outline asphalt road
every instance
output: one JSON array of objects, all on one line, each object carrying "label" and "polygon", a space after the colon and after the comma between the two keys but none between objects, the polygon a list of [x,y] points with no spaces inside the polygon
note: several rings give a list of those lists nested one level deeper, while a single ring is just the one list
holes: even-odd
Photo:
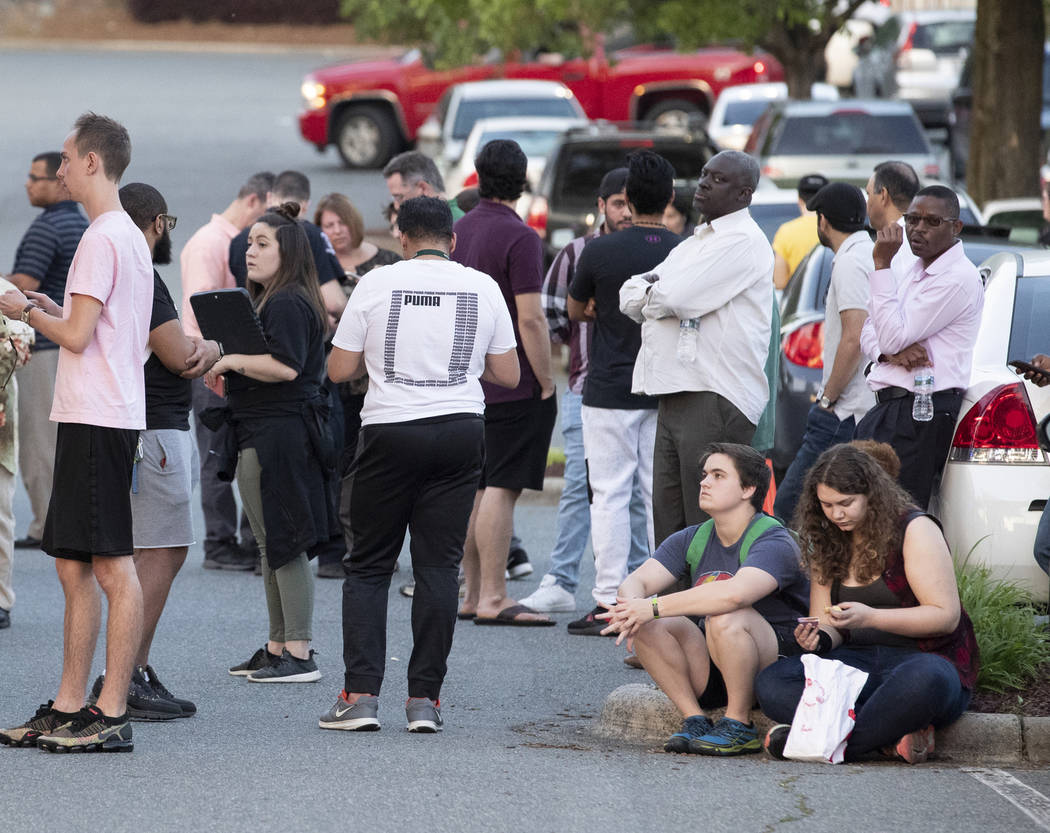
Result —
[{"label": "asphalt road", "polygon": [[[410,650],[409,603],[391,587],[387,679],[381,702],[382,732],[357,734],[318,730],[316,718],[330,706],[342,685],[339,582],[318,581],[314,634],[324,680],[308,685],[253,685],[227,675],[225,668],[246,658],[266,638],[262,583],[250,575],[203,571],[200,547],[194,547],[174,589],[154,646],[153,662],[171,689],[198,702],[198,717],[169,724],[135,724],[135,753],[68,757],[0,747],[0,826],[9,831],[210,831],[277,830],[579,831],[597,829],[861,833],[865,831],[1050,831],[1050,771],[1005,772],[998,793],[967,771],[934,764],[913,768],[879,764],[831,767],[771,761],[763,755],[724,761],[663,754],[661,750],[599,739],[592,729],[605,695],[617,686],[646,678],[624,666],[612,640],[567,636],[561,614],[558,628],[521,630],[459,624],[443,695],[446,731],[438,736],[412,736],[403,731],[404,669]],[[316,194],[342,188],[373,217],[385,194],[377,174],[345,174],[332,153],[322,158],[297,139],[293,122],[299,79],[321,56],[32,52],[0,52],[0,102],[5,119],[0,174],[0,269],[6,269],[19,236],[33,215],[20,191],[30,156],[39,150],[59,145],[78,112],[92,107],[126,121],[134,140],[134,161],[125,181],[150,181],[162,190],[180,221],[175,245],[227,202],[244,176],[258,168],[298,167],[313,177]],[[13,628],[0,633],[0,722],[13,726],[54,693],[61,660],[62,599],[50,559],[38,552],[17,552]],[[535,576],[511,586],[519,598],[532,590],[546,566],[554,535],[554,507],[534,503],[520,508],[515,523],[538,568]],[[589,609],[593,570],[587,553],[578,598],[580,612]],[[27,506],[21,491],[16,500],[17,531],[25,530]],[[177,291],[177,268],[165,275]]]}]

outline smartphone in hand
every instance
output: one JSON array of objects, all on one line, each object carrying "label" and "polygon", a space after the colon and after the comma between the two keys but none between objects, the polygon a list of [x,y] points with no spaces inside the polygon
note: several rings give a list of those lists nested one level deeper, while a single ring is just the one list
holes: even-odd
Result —
[{"label": "smartphone in hand", "polygon": [[1030,373],[1037,377],[1037,381],[1041,382],[1044,384],[1050,382],[1050,372],[1045,370],[1025,361],[1015,360],[1011,360],[1007,364],[1011,367],[1022,373]]}]

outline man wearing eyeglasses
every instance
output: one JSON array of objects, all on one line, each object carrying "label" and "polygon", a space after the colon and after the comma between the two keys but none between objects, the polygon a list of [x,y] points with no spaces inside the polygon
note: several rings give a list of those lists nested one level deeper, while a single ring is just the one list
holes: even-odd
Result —
[{"label": "man wearing eyeglasses", "polygon": [[[977,270],[966,257],[958,235],[962,227],[958,198],[950,188],[934,185],[918,191],[904,216],[904,230],[896,222],[879,230],[873,253],[875,270],[871,275],[869,316],[861,332],[861,350],[875,362],[867,378],[878,402],[857,425],[856,437],[890,443],[902,461],[900,483],[923,509],[928,505],[934,479],[945,461],[965,388],[969,385],[973,349],[983,306],[983,287]],[[927,366],[933,373],[933,419],[919,422],[912,417],[916,371]],[[901,247],[905,233],[916,262],[899,277],[890,269],[891,261]]]},{"label": "man wearing eyeglasses", "polygon": [[[70,263],[89,222],[56,176],[62,157],[59,152],[43,152],[33,158],[25,186],[30,205],[44,210],[30,225],[18,246],[10,280],[20,291],[40,291],[57,303],[62,304]],[[19,470],[28,495],[33,516],[25,536],[15,541],[16,548],[39,548],[51,492],[57,431],[57,425],[49,420],[58,362],[58,345],[39,334],[32,352],[32,360],[17,372],[18,395]]]}]

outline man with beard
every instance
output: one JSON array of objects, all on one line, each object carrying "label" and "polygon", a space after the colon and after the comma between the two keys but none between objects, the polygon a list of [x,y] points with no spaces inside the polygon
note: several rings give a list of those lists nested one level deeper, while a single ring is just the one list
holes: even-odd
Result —
[{"label": "man with beard", "polygon": [[865,229],[866,201],[859,189],[847,183],[835,182],[824,186],[808,201],[807,208],[816,213],[819,242],[834,252],[825,311],[822,386],[817,400],[810,409],[801,446],[778,488],[775,503],[775,513],[790,524],[801,492],[804,476],[822,452],[833,445],[851,441],[857,423],[874,403],[863,373],[866,362],[861,362],[860,333],[866,319],[869,298],[868,275],[873,269],[872,253],[873,243]]},{"label": "man with beard", "polygon": [[[984,297],[980,275],[965,255],[958,235],[962,227],[958,197],[946,186],[930,186],[918,191],[904,216],[904,231],[895,222],[879,230],[873,252],[874,270],[870,276],[870,314],[861,333],[861,349],[874,362],[866,381],[875,394],[876,404],[857,425],[856,437],[890,443],[903,463],[899,481],[923,510],[928,504],[934,482],[947,456],[963,395],[969,384],[974,344],[980,323]],[[920,368],[929,368],[933,375],[932,418],[924,422],[913,417],[915,374]],[[902,247],[905,232],[915,261],[901,277],[891,265]]]},{"label": "man with beard", "polygon": [[[143,594],[143,629],[126,702],[130,719],[161,720],[192,716],[197,710],[192,702],[172,696],[149,663],[150,646],[172,583],[195,539],[190,506],[199,466],[196,446],[190,431],[191,379],[203,375],[220,357],[221,349],[217,342],[185,336],[168,288],[154,268],[154,293],[148,345],[151,353],[144,367],[146,406],[146,430],[141,433],[131,497],[133,521],[134,561]],[[141,183],[130,183],[119,190],[121,205],[147,239],[154,265],[171,263],[171,232],[177,218],[168,214],[165,200],[154,187]],[[97,699],[105,679],[98,677],[91,692]]]}]

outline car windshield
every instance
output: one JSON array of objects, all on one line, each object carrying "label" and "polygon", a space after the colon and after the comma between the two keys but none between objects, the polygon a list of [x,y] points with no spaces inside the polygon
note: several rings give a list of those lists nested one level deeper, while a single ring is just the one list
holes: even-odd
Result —
[{"label": "car windshield", "polygon": [[793,116],[782,119],[769,151],[769,155],[801,155],[926,154],[930,151],[915,117],[903,115],[874,115],[860,111],[838,111],[825,116]]},{"label": "car windshield", "polygon": [[544,158],[549,155],[563,131],[559,130],[526,130],[509,129],[505,130],[487,130],[480,137],[477,145],[479,150],[487,143],[494,140],[512,140],[518,143],[524,153],[530,158]]},{"label": "car windshield", "polygon": [[1017,279],[1007,360],[1017,360],[1030,361],[1035,354],[1048,352],[1046,321],[1050,313],[1050,277],[1022,277]]},{"label": "car windshield", "polygon": [[757,100],[744,100],[728,103],[725,110],[724,122],[725,126],[738,125],[752,125],[769,104],[769,99],[761,99]]},{"label": "car windshield", "polygon": [[585,211],[594,206],[601,180],[607,172],[615,168],[627,165],[627,155],[637,147],[649,147],[669,161],[674,169],[676,181],[696,182],[709,155],[705,147],[699,144],[686,144],[681,146],[657,145],[651,140],[625,141],[594,146],[571,147],[564,156],[564,161],[555,179],[552,201],[560,210]]},{"label": "car windshield", "polygon": [[479,119],[510,116],[578,117],[579,113],[575,108],[572,99],[560,97],[526,98],[466,100],[461,102],[457,110],[451,138],[464,140],[468,137],[473,126]]},{"label": "car windshield", "polygon": [[912,47],[918,49],[928,49],[937,54],[948,55],[970,47],[974,40],[975,21],[970,20],[962,21],[945,21],[917,26],[912,37]]}]

